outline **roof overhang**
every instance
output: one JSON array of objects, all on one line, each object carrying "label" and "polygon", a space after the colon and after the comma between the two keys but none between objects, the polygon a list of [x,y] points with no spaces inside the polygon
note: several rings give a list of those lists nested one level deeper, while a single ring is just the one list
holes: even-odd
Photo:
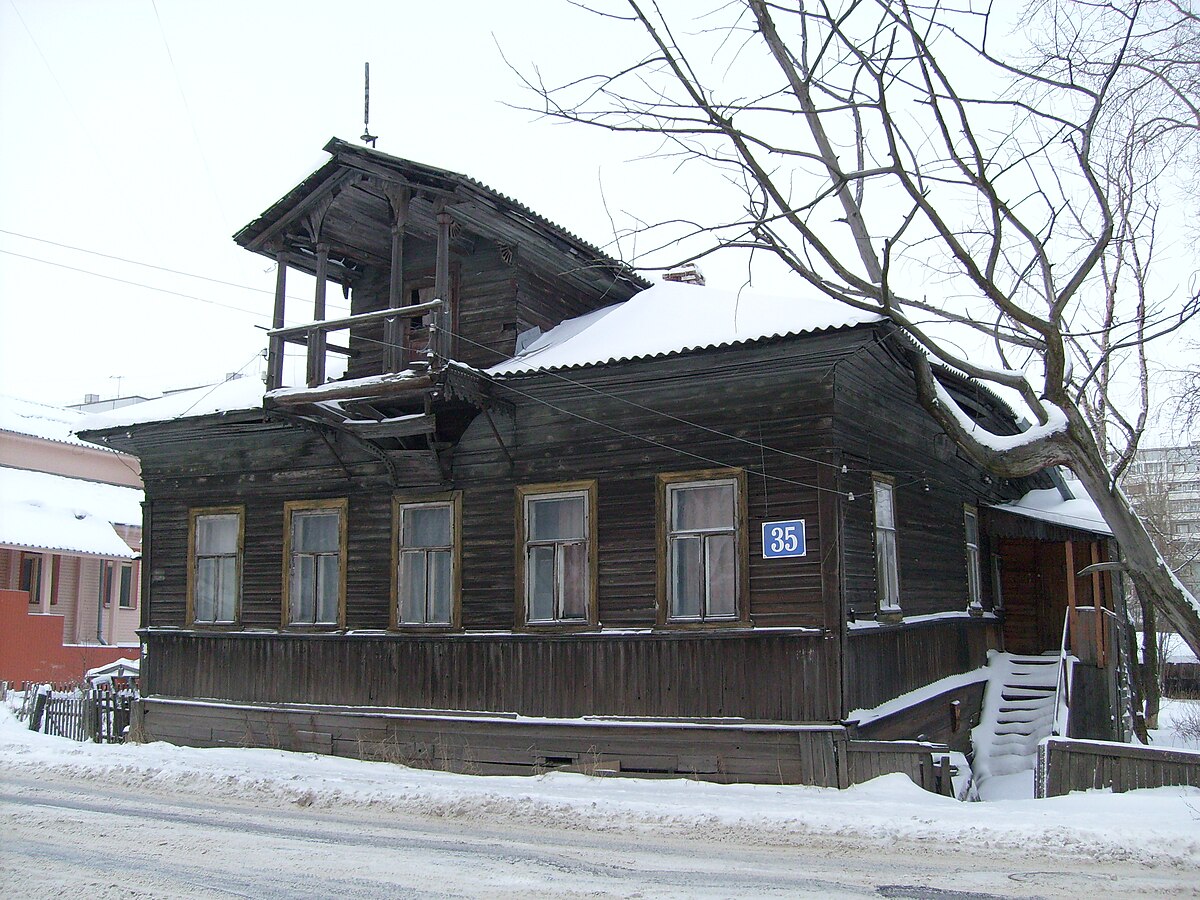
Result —
[{"label": "roof overhang", "polygon": [[543,271],[622,299],[650,284],[625,265],[514,200],[466,176],[335,139],[323,148],[333,157],[233,236],[238,245],[273,258],[282,254],[287,264],[308,272],[314,271],[316,258],[311,219],[320,217],[321,241],[329,246],[329,277],[349,284],[363,265],[389,265],[393,213],[390,199],[398,188],[408,190],[410,198],[405,224],[406,235],[418,239],[434,240],[438,209],[445,207],[461,229],[516,251],[522,260]]}]

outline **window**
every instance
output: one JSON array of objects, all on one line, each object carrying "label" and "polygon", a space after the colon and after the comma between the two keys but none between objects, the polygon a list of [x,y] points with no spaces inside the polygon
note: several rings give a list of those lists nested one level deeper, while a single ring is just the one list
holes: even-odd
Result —
[{"label": "window", "polygon": [[875,545],[878,605],[880,612],[899,613],[900,609],[898,574],[897,541],[894,490],[892,482],[877,476],[873,482],[875,522]]},{"label": "window", "polygon": [[239,616],[242,562],[244,513],[240,506],[190,510],[189,521],[188,621],[197,624],[227,625],[237,623]]},{"label": "window", "polygon": [[982,605],[980,554],[978,520],[976,508],[968,506],[964,510],[965,540],[967,564],[969,609],[979,610]]},{"label": "window", "polygon": [[458,623],[459,568],[458,537],[460,522],[461,494],[454,493],[420,501],[398,496],[394,503],[395,548],[393,594],[394,625],[399,627],[416,626],[456,627]]},{"label": "window", "polygon": [[745,544],[744,475],[738,470],[711,471],[662,475],[657,478],[660,516],[660,612],[660,617],[669,622],[705,622],[734,621],[745,617],[744,605],[747,550]]},{"label": "window", "polygon": [[19,590],[29,592],[29,604],[38,604],[40,600],[41,574],[41,559],[38,555],[21,554]]},{"label": "window", "polygon": [[595,530],[596,483],[592,481],[518,487],[518,583],[522,586],[523,595],[518,606],[519,623],[531,625],[567,624],[596,624],[596,549],[593,537]]},{"label": "window", "polygon": [[118,603],[119,608],[126,609],[130,609],[134,608],[132,588],[133,578],[133,566],[130,564],[122,564],[120,572]]},{"label": "window", "polygon": [[100,582],[100,597],[103,607],[108,608],[111,604],[111,599],[113,579],[113,563],[105,561],[103,564]]},{"label": "window", "polygon": [[283,626],[306,626],[337,627],[343,623],[346,557],[345,537],[347,500],[293,501],[285,503],[285,555],[286,567],[284,585]]}]

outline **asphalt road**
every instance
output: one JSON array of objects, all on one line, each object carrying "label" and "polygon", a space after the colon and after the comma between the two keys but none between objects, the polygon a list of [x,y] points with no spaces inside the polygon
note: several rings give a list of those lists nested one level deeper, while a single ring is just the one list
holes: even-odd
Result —
[{"label": "asphalt road", "polygon": [[865,849],[848,840],[825,838],[772,844],[770,836],[748,843],[717,834],[709,840],[647,828],[621,834],[541,827],[536,822],[470,818],[426,818],[364,807],[340,812],[293,805],[234,803],[187,789],[173,795],[136,793],[49,774],[14,775],[11,770],[0,775],[0,897],[303,898],[601,896],[642,897],[867,896],[901,898],[1067,897],[1190,896],[1197,892],[1198,874],[1131,863],[1100,863],[1039,856],[1035,847],[1021,856],[913,843]]}]

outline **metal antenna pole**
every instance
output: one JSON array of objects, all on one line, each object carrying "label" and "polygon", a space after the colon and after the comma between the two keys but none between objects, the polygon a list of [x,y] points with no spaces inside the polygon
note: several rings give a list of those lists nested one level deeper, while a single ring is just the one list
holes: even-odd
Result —
[{"label": "metal antenna pole", "polygon": [[364,62],[364,132],[360,138],[364,143],[368,144],[374,149],[377,137],[370,134],[369,127],[369,62]]}]

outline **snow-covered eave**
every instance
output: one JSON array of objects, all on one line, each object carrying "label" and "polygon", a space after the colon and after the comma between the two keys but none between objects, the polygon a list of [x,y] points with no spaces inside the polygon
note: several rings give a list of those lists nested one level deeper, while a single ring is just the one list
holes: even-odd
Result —
[{"label": "snow-covered eave", "polygon": [[0,541],[0,549],[28,552],[49,553],[74,557],[81,557],[99,559],[115,559],[132,560],[140,557],[140,553],[129,546],[113,531],[113,540],[124,546],[123,550],[114,543],[110,548],[102,549],[98,548],[86,549],[71,546],[32,542],[26,542],[12,539]]},{"label": "snow-covered eave", "polygon": [[842,325],[832,325],[810,329],[789,331],[731,341],[690,346],[648,354],[616,356],[576,363],[545,366],[528,365],[522,368],[505,371],[505,367],[513,364],[522,365],[521,357],[515,357],[483,371],[491,381],[499,382],[550,373],[596,369],[618,364],[668,359],[696,353],[712,352],[783,341],[814,334],[876,327],[884,320],[881,316],[879,320]]},{"label": "snow-covered eave", "polygon": [[110,454],[117,454],[121,452],[116,449],[89,441],[73,433],[73,439],[50,437],[20,430],[0,428],[0,438],[11,436],[22,439],[48,443],[57,445],[77,448],[85,450],[102,452]]},{"label": "snow-covered eave", "polygon": [[1113,533],[1110,527],[1103,520],[1088,516],[1018,505],[1017,503],[992,504],[989,508],[1060,526],[1112,538]]}]

